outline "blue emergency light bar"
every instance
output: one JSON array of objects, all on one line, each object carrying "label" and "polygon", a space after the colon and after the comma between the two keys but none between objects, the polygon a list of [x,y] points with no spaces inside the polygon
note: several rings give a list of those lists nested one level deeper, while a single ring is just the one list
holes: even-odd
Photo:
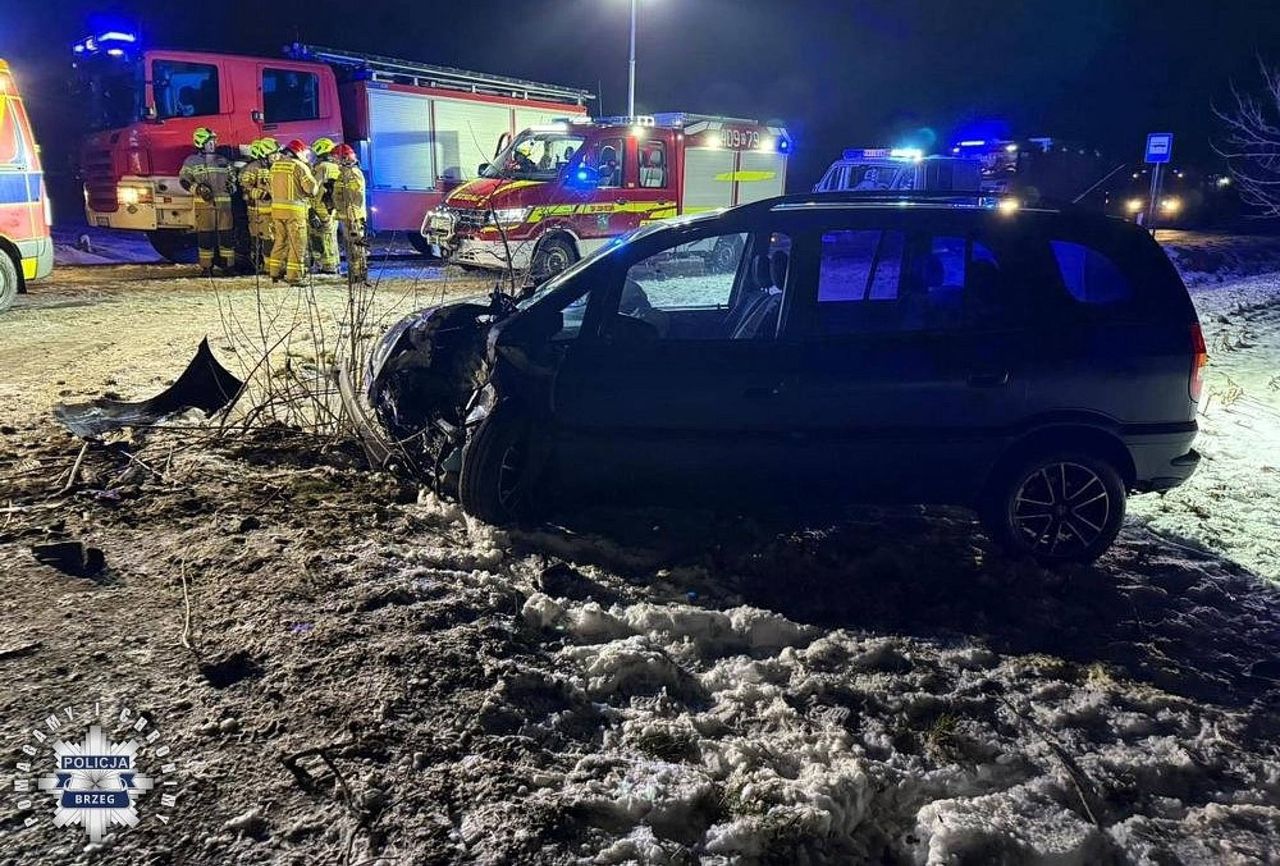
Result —
[{"label": "blue emergency light bar", "polygon": [[137,43],[138,39],[137,34],[116,30],[110,30],[94,36],[87,37],[71,46],[74,54],[93,54],[100,50],[104,50],[112,56],[122,56],[125,52],[117,43],[123,43],[131,45]]},{"label": "blue emergency light bar", "polygon": [[908,161],[920,161],[925,157],[922,150],[918,148],[848,148],[843,151],[843,159],[847,161],[870,159],[892,159]]}]

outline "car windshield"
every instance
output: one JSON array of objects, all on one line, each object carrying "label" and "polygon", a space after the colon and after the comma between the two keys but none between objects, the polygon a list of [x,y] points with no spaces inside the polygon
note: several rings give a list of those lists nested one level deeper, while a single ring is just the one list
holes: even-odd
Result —
[{"label": "car windshield", "polygon": [[584,137],[566,132],[527,130],[516,137],[510,145],[498,154],[482,174],[482,177],[535,180],[554,180],[582,146]]},{"label": "car windshield", "polygon": [[141,65],[137,62],[106,56],[91,58],[81,62],[78,80],[80,101],[87,107],[87,126],[92,131],[122,128],[139,120],[142,115]]}]

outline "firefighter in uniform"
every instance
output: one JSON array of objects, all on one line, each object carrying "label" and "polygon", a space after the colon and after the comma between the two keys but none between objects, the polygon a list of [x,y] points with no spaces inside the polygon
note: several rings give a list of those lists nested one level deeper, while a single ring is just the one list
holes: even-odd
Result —
[{"label": "firefighter in uniform", "polygon": [[279,157],[281,149],[278,141],[270,136],[259,140],[260,166],[255,175],[256,187],[250,196],[258,224],[261,249],[261,273],[268,273],[267,262],[270,258],[273,244],[273,226],[271,196],[271,167]]},{"label": "firefighter in uniform", "polygon": [[337,217],[334,207],[333,190],[339,171],[339,166],[333,155],[335,143],[326,136],[314,141],[311,148],[316,160],[313,168],[317,189],[309,219],[310,233],[310,247],[317,270],[323,274],[338,274],[339,252],[337,241]]},{"label": "firefighter in uniform", "polygon": [[198,152],[186,158],[180,171],[179,180],[183,189],[193,193],[194,222],[196,227],[199,264],[205,274],[211,274],[215,262],[225,269],[229,269],[234,258],[231,203],[233,179],[228,161],[217,153],[217,135],[207,127],[199,127],[194,132],[193,141]]},{"label": "firefighter in uniform", "polygon": [[246,203],[248,219],[248,231],[250,239],[250,256],[256,272],[261,262],[262,251],[260,221],[255,198],[257,191],[259,173],[264,165],[261,152],[262,140],[257,138],[249,146],[249,160],[241,167],[236,180]]},{"label": "firefighter in uniform", "polygon": [[268,274],[275,280],[286,279],[293,285],[304,284],[308,236],[308,210],[317,191],[316,179],[306,161],[307,143],[296,139],[285,146],[270,169],[270,185],[273,246],[267,262]]},{"label": "firefighter in uniform", "polygon": [[366,221],[365,178],[359,166],[354,149],[344,143],[336,148],[334,152],[338,165],[338,174],[333,187],[333,201],[337,216],[341,223],[343,243],[346,250],[348,266],[348,277],[353,283],[368,283],[368,243],[366,239]]}]

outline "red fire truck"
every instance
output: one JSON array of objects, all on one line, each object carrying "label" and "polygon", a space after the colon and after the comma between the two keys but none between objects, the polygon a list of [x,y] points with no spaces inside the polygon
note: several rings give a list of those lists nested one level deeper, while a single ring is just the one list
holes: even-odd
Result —
[{"label": "red fire truck", "polygon": [[452,191],[442,205],[423,218],[422,233],[436,253],[467,267],[530,270],[535,280],[554,274],[611,238],[648,221],[752,202],[784,192],[787,158],[793,144],[785,127],[753,121],[682,113],[649,116],[567,120],[525,129],[479,169],[480,176]]},{"label": "red fire truck", "polygon": [[112,31],[81,41],[73,49],[92,130],[81,153],[87,217],[91,225],[146,231],[160,254],[176,258],[189,244],[193,222],[191,198],[176,182],[180,163],[191,151],[192,132],[200,125],[216,130],[221,146],[240,147],[262,136],[310,141],[324,135],[356,146],[369,177],[371,228],[383,231],[405,230],[417,245],[425,246],[418,232],[423,214],[438,205],[448,190],[475,177],[477,164],[492,156],[499,137],[553,119],[583,115],[591,93],[578,89],[379,56],[294,44],[278,59],[141,48],[134,33]]},{"label": "red fire truck", "polygon": [[47,276],[53,267],[53,248],[50,236],[51,217],[38,150],[21,97],[7,62],[0,58],[0,311],[7,309],[29,281]]}]

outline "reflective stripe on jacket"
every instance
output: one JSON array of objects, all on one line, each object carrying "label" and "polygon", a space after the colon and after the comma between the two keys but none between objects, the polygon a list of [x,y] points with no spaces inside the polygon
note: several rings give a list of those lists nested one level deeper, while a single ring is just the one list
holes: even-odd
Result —
[{"label": "reflective stripe on jacket", "polygon": [[[195,193],[197,187],[203,184],[209,187],[216,201],[229,201],[233,187],[232,170],[226,158],[218,154],[197,153],[187,157],[182,166],[179,176],[180,183],[185,189]],[[195,200],[205,203],[201,196],[197,195]]]},{"label": "reflective stripe on jacket", "polygon": [[299,159],[291,157],[283,157],[273,164],[270,171],[270,191],[273,208],[281,208],[306,211],[317,191],[317,183],[309,167]]},{"label": "reflective stripe on jacket", "polygon": [[341,166],[334,187],[333,200],[338,216],[342,219],[366,219],[365,179],[361,169],[356,166]]}]

